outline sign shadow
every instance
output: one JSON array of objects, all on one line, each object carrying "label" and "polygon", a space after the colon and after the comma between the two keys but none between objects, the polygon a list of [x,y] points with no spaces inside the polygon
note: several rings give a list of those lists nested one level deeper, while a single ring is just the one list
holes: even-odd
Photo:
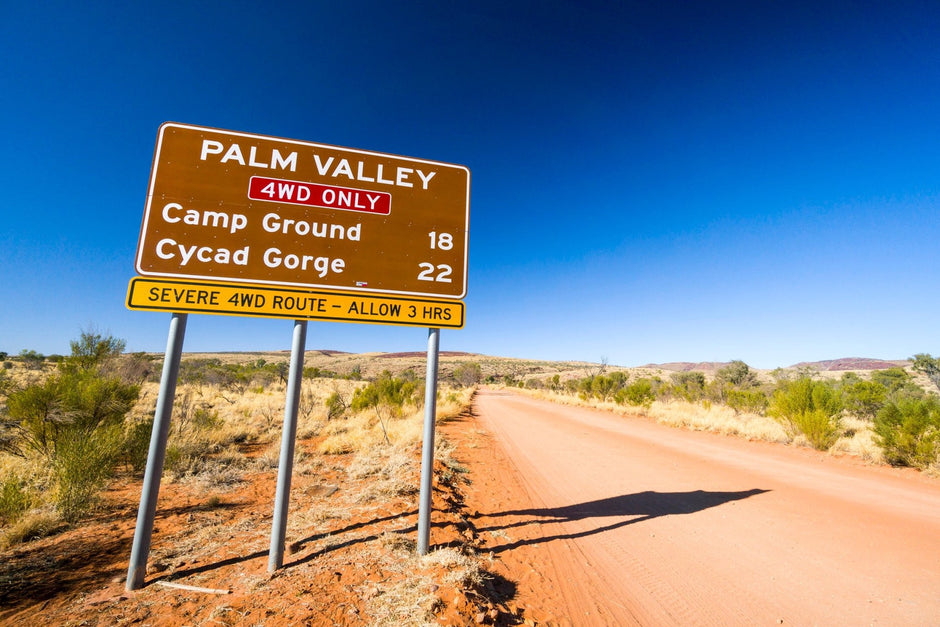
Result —
[{"label": "sign shadow", "polygon": [[664,492],[646,491],[553,508],[537,508],[512,510],[489,514],[479,514],[475,520],[498,519],[509,517],[522,519],[504,523],[497,521],[493,524],[477,527],[476,532],[495,532],[534,525],[560,524],[596,518],[619,518],[616,522],[586,530],[518,540],[493,547],[487,547],[486,550],[498,553],[524,546],[558,540],[575,539],[598,534],[665,516],[692,514],[735,501],[746,499],[770,491],[765,489],[753,489],[745,491],[717,492],[699,490],[686,492]]}]

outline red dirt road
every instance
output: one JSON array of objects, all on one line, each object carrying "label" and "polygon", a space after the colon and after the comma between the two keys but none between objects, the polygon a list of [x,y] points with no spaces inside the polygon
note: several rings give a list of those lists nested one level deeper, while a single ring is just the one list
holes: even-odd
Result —
[{"label": "red dirt road", "polygon": [[557,405],[506,392],[482,389],[474,404],[475,423],[465,422],[459,426],[473,481],[466,498],[483,551],[493,551],[498,571],[518,583],[517,600],[538,621],[578,625],[770,625],[940,625],[940,482],[911,471],[872,466],[803,449],[669,428],[643,418],[626,418],[598,411]]}]

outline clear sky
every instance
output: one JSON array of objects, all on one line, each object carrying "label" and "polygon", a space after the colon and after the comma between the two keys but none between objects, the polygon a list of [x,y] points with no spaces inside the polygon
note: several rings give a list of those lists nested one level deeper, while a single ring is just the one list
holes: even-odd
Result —
[{"label": "clear sky", "polygon": [[[465,165],[472,171],[467,325],[463,330],[442,330],[441,349],[540,359],[577,359],[629,366],[653,362],[741,359],[760,369],[848,356],[902,359],[919,352],[940,353],[940,6],[933,2],[604,2],[541,0],[518,2],[236,2],[6,2],[0,13],[0,299],[0,351],[68,353],[68,342],[91,326],[126,340],[129,350],[164,351],[170,314],[134,311],[125,308],[158,126],[172,121],[324,143]],[[282,350],[291,347],[291,321],[191,315],[185,351]],[[358,352],[424,350],[427,332],[416,328],[311,322],[306,346]]]}]

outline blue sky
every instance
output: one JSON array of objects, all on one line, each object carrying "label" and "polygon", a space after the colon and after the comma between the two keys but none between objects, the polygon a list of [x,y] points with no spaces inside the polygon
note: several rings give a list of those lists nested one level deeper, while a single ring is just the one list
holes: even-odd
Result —
[{"label": "blue sky", "polygon": [[[152,3],[5,3],[0,16],[0,148],[0,299],[0,351],[68,353],[68,342],[90,326],[125,339],[129,350],[163,351],[170,315],[125,309],[158,126],[173,121],[465,164],[472,172],[467,324],[463,330],[443,330],[440,348],[514,357],[601,361],[617,364],[741,359],[761,369],[845,356],[903,359],[921,351],[938,354],[940,203],[940,9],[930,2],[543,2]],[[187,329],[185,351],[281,350],[290,347],[290,321],[192,315]],[[427,331],[401,327],[311,322],[307,347],[359,351],[424,350]]]}]

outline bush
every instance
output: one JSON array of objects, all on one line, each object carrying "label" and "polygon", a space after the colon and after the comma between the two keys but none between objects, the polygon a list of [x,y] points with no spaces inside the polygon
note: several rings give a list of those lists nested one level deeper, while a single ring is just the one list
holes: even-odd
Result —
[{"label": "bush", "polygon": [[935,358],[928,354],[917,354],[912,358],[913,362],[912,369],[923,374],[940,390],[940,358]]},{"label": "bush", "polygon": [[873,420],[879,411],[885,404],[888,392],[887,388],[883,385],[874,381],[857,381],[843,387],[843,397],[846,410],[852,414],[862,419]]},{"label": "bush", "polygon": [[838,391],[828,384],[806,378],[801,378],[794,381],[786,382],[774,392],[768,412],[780,423],[791,437],[802,433],[816,450],[828,450],[840,436],[842,403]]},{"label": "bush", "polygon": [[925,392],[913,381],[913,377],[908,372],[901,368],[891,368],[873,372],[871,376],[872,381],[885,387],[887,391],[887,395],[889,399],[896,401],[901,398],[909,397],[922,398]]},{"label": "bush", "polygon": [[874,421],[875,441],[883,450],[887,462],[894,465],[924,469],[937,461],[940,450],[940,403],[934,396],[923,399],[903,399],[895,403],[888,403],[878,414]]},{"label": "bush", "polygon": [[342,417],[346,410],[347,406],[346,400],[343,397],[338,391],[334,391],[326,400],[327,414],[327,419],[331,420],[335,418]]},{"label": "bush", "polygon": [[124,462],[137,472],[141,472],[146,468],[146,464],[149,453],[149,449],[154,420],[151,417],[149,420],[138,422],[132,425],[127,431],[123,448]]},{"label": "bush", "polygon": [[640,406],[649,409],[655,399],[652,381],[646,378],[641,378],[624,387],[615,394],[614,400],[619,404],[628,404],[634,406]]},{"label": "bush", "polygon": [[[72,356],[59,361],[58,370],[40,382],[28,385],[9,394],[4,412],[0,419],[0,449],[24,458],[33,457],[39,458],[51,474],[51,497],[60,516],[67,522],[75,522],[89,511],[125,450],[127,439],[124,432],[124,418],[138,400],[139,386],[126,384],[116,377],[105,374],[104,368],[123,348],[123,342],[86,332],[79,341],[72,343]],[[4,486],[10,499],[16,500],[14,489]]]},{"label": "bush", "polygon": [[363,388],[357,388],[354,392],[351,404],[352,411],[361,411],[372,408],[381,425],[386,444],[391,443],[382,410],[387,414],[387,418],[398,417],[402,416],[405,404],[412,404],[418,407],[418,388],[416,382],[393,376],[389,371],[384,371],[377,379]]},{"label": "bush", "polygon": [[109,336],[105,336],[92,329],[81,331],[79,339],[70,342],[71,355],[68,361],[78,369],[89,370],[101,365],[105,362],[118,356],[125,350],[126,341]]},{"label": "bush", "polygon": [[8,525],[15,523],[29,508],[31,504],[31,499],[29,494],[25,487],[23,482],[17,474],[11,473],[0,482],[0,523]]},{"label": "bush", "polygon": [[757,376],[744,361],[738,360],[733,360],[729,365],[718,370],[715,377],[716,381],[722,386],[727,385],[741,389],[746,389],[757,386]]},{"label": "bush", "polygon": [[99,427],[106,428],[122,422],[137,400],[139,389],[137,385],[126,385],[117,379],[103,377],[94,371],[72,371],[60,372],[41,383],[27,386],[10,394],[7,399],[7,410],[1,426],[7,431],[13,433],[14,437],[3,440],[4,450],[23,457],[30,450],[47,457],[55,456],[61,439],[71,432],[89,434]]},{"label": "bush", "polygon": [[39,512],[31,512],[24,515],[0,536],[0,550],[20,543],[34,540],[51,535],[61,529],[63,523],[54,513],[41,511]]},{"label": "bush", "polygon": [[64,520],[71,523],[80,519],[96,504],[99,492],[105,487],[107,481],[111,476],[121,453],[124,439],[121,425],[112,425],[89,432],[69,431],[59,441],[53,463],[53,468],[56,484],[54,497],[56,508]]},{"label": "bush", "polygon": [[370,408],[387,407],[391,413],[397,416],[401,415],[405,404],[417,405],[416,395],[417,391],[417,386],[415,382],[392,376],[389,371],[384,371],[377,379],[363,388],[355,389],[350,407],[355,411],[360,411]]},{"label": "bush", "polygon": [[757,414],[761,414],[768,407],[768,400],[763,391],[755,389],[749,390],[728,389],[725,393],[726,399],[726,404],[736,412],[745,412]]},{"label": "bush", "polygon": [[669,393],[690,402],[694,402],[703,398],[705,390],[706,380],[704,373],[696,371],[674,373],[670,376],[672,383],[669,389]]},{"label": "bush", "polygon": [[25,364],[27,368],[37,370],[42,370],[45,359],[44,355],[34,350],[23,349],[19,355],[20,360]]},{"label": "bush", "polygon": [[453,377],[456,382],[463,387],[471,387],[480,383],[483,378],[482,369],[479,363],[463,363],[456,367],[453,372]]}]

